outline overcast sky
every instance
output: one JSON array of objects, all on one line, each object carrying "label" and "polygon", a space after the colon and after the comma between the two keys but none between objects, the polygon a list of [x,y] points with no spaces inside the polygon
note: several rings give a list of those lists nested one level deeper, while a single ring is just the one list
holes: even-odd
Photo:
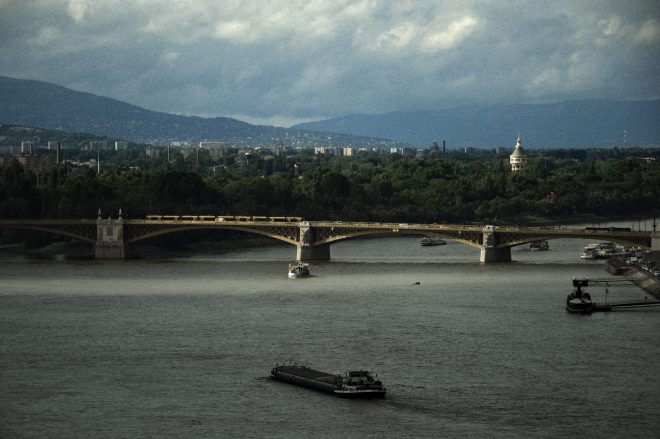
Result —
[{"label": "overcast sky", "polygon": [[233,117],[249,122],[288,126],[292,123],[340,116],[352,113],[381,113],[398,110],[422,110],[477,104],[557,102],[562,100],[603,98],[625,100],[660,98],[660,7],[657,0],[452,1],[300,0],[227,1],[223,0],[0,0],[0,75],[51,82],[77,90],[119,99],[145,108],[177,114]]}]

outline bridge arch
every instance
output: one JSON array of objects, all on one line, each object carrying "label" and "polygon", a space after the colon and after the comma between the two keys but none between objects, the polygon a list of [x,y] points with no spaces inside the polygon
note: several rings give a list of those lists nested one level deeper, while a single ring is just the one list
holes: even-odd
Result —
[{"label": "bridge arch", "polygon": [[319,245],[330,244],[359,237],[380,236],[437,236],[464,244],[474,248],[480,249],[483,246],[478,242],[471,240],[462,238],[449,233],[444,233],[413,230],[407,230],[403,231],[397,230],[361,230],[340,234],[332,235],[314,242],[314,245]]},{"label": "bridge arch", "polygon": [[84,233],[87,231],[75,231],[69,230],[55,226],[53,227],[34,225],[29,225],[11,224],[2,226],[3,229],[24,230],[38,231],[56,235],[63,236],[79,240],[80,241],[92,244],[96,244],[96,227],[94,224],[93,230],[90,230],[89,233]]},{"label": "bridge arch", "polygon": [[211,227],[202,225],[187,225],[183,226],[155,228],[142,234],[131,237],[123,242],[128,245],[136,243],[145,240],[161,236],[177,233],[196,230],[229,230],[264,236],[293,245],[298,245],[298,241],[292,237],[276,233],[272,231],[264,229],[260,229],[252,227],[228,226],[221,226],[215,225]]}]

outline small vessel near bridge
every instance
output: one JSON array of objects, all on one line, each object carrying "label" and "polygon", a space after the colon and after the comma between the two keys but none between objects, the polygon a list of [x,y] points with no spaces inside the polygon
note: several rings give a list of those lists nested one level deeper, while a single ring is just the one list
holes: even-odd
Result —
[{"label": "small vessel near bridge", "polygon": [[350,371],[343,375],[339,374],[335,375],[315,370],[305,366],[291,365],[277,365],[271,371],[271,377],[277,380],[336,395],[340,397],[355,398],[383,398],[386,394],[386,389],[381,381],[370,372],[363,370]]},{"label": "small vessel near bridge", "polygon": [[537,241],[534,241],[530,243],[530,245],[529,250],[534,251],[544,251],[549,250],[549,245],[547,240],[541,240]]},{"label": "small vessel near bridge", "polygon": [[420,245],[423,246],[429,246],[446,245],[446,240],[440,237],[430,236],[424,236],[420,241]]},{"label": "small vessel near bridge", "polygon": [[302,262],[298,262],[289,264],[288,271],[288,278],[299,278],[306,277],[310,276],[309,266],[310,265]]}]

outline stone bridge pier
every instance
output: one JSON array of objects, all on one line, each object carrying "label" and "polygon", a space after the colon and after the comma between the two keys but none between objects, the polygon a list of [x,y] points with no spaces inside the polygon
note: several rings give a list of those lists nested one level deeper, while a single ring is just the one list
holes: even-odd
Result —
[{"label": "stone bridge pier", "polygon": [[318,261],[326,261],[330,260],[330,244],[313,245],[316,232],[314,228],[310,227],[309,223],[303,222],[300,227],[300,238],[297,247],[296,260],[301,262]]},{"label": "stone bridge pier", "polygon": [[95,259],[124,259],[129,256],[127,251],[127,247],[124,243],[124,221],[120,210],[118,219],[101,219],[101,210],[99,210],[96,224],[97,226],[97,239],[95,247]]},{"label": "stone bridge pier", "polygon": [[511,262],[511,247],[498,247],[499,243],[499,236],[495,231],[493,226],[485,226],[483,232],[483,238],[480,257],[480,262],[484,263],[497,262]]}]

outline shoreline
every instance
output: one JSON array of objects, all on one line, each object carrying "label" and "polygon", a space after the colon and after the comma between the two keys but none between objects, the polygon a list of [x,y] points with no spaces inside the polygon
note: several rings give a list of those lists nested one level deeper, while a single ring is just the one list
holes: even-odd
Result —
[{"label": "shoreline", "polygon": [[626,276],[636,285],[643,290],[654,297],[660,299],[660,279],[637,267],[631,267],[627,273],[626,271]]},{"label": "shoreline", "polygon": [[[644,291],[658,299],[660,299],[660,278],[643,269],[636,265],[626,265],[621,261],[614,261],[611,259],[607,261],[605,266],[607,271],[611,274],[616,275],[623,275]],[[654,261],[660,261],[660,251],[648,251],[644,257],[645,261],[651,260]]]}]

